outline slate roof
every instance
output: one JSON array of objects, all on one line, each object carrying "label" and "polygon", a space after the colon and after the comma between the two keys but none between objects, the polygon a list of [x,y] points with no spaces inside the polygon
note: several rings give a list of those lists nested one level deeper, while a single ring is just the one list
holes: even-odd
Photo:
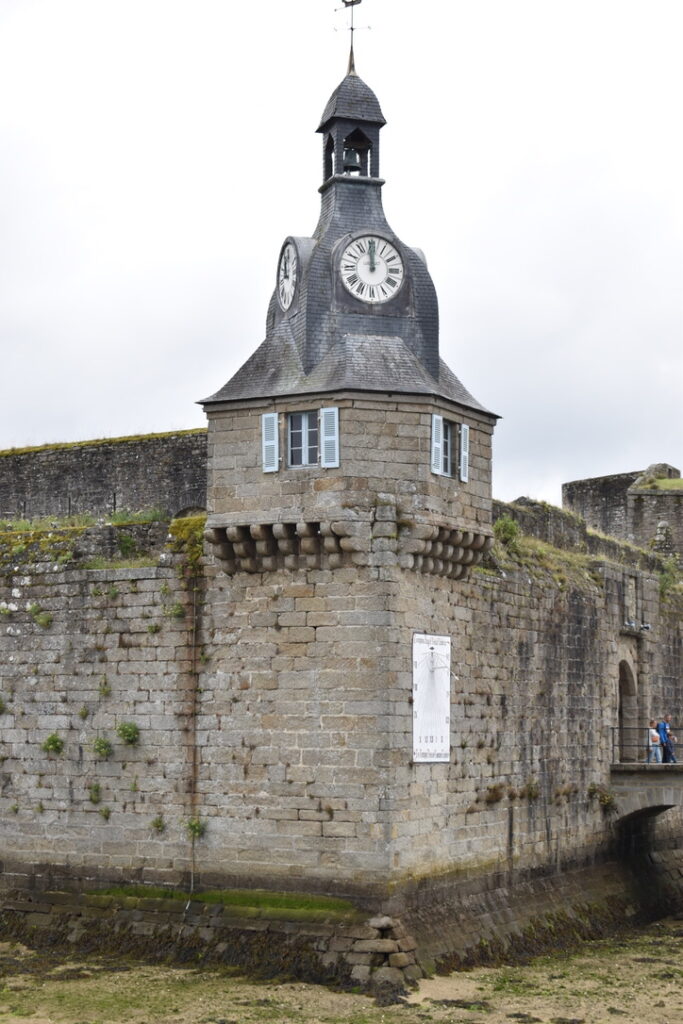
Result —
[{"label": "slate roof", "polygon": [[367,122],[382,126],[386,123],[376,96],[366,83],[353,71],[346,76],[333,93],[328,101],[318,128],[318,132],[324,131],[327,124],[333,118],[347,119],[352,121]]},{"label": "slate roof", "polygon": [[[297,287],[292,305],[283,311],[274,291],[268,311],[265,341],[221,389],[202,401],[207,406],[228,402],[351,390],[431,395],[492,415],[474,399],[439,356],[439,328],[438,301],[431,276],[421,255],[398,239],[385,219],[381,197],[382,178],[333,175],[322,186],[321,216],[312,238],[291,237],[287,240],[296,247],[299,263]],[[340,281],[340,259],[346,243],[363,232],[387,238],[402,255],[405,273],[403,285],[387,304],[372,306],[350,295]],[[325,130],[332,120],[344,135],[357,122],[371,123],[377,148],[380,128],[385,122],[376,96],[352,69],[333,93],[325,109],[319,130]]]},{"label": "slate roof", "polygon": [[444,362],[439,360],[439,379],[433,378],[400,337],[347,334],[338,340],[307,376],[304,372],[294,340],[280,338],[277,344],[267,339],[226,385],[218,392],[203,401],[207,405],[224,402],[346,390],[393,392],[439,396],[472,409],[486,411],[467,390]]}]

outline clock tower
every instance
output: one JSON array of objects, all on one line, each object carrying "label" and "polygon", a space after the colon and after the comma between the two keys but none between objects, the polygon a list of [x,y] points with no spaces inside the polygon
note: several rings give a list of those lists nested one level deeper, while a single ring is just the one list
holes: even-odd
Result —
[{"label": "clock tower", "polygon": [[311,237],[286,237],[274,261],[274,288],[267,315],[265,340],[232,379],[203,402],[209,423],[209,577],[203,641],[213,654],[201,673],[200,733],[205,737],[197,783],[200,792],[221,791],[203,855],[211,878],[232,884],[341,892],[380,906],[389,885],[456,866],[444,832],[451,772],[452,716],[464,663],[468,571],[491,545],[491,437],[496,417],[481,406],[439,357],[438,301],[423,253],[399,239],[383,214],[379,135],[385,121],[378,99],[349,63],[348,73],[330,97],[319,124],[323,154],[320,219]]}]

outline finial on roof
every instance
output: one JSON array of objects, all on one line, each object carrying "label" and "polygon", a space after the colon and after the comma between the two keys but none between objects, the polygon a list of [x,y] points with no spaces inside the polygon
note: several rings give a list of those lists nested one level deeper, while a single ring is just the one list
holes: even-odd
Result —
[{"label": "finial on roof", "polygon": [[349,27],[350,35],[350,50],[348,68],[347,74],[356,74],[353,39],[355,30],[354,23],[354,13],[353,8],[361,2],[361,0],[343,0],[344,7],[350,9],[350,23]]}]

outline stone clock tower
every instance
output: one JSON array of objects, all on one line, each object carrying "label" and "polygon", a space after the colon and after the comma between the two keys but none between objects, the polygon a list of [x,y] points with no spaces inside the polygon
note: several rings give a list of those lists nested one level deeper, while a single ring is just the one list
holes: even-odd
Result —
[{"label": "stone clock tower", "polygon": [[[439,357],[438,303],[424,255],[401,240],[386,221],[381,200],[380,131],[385,122],[379,101],[351,66],[325,107],[320,124],[324,152],[320,219],[312,236],[285,238],[278,256],[264,342],[229,382],[203,402],[209,421],[209,511],[207,537],[212,558],[204,640],[214,653],[202,673],[200,730],[204,741],[197,783],[205,807],[217,793],[205,859],[215,877],[235,883],[382,895],[388,883],[447,869],[450,855],[439,839],[447,813],[451,716],[448,701],[455,701],[466,620],[465,576],[491,543],[490,442],[496,416],[482,408]],[[440,663],[445,712],[428,728],[441,731],[441,755],[418,757],[414,638],[435,636],[452,661]]]}]

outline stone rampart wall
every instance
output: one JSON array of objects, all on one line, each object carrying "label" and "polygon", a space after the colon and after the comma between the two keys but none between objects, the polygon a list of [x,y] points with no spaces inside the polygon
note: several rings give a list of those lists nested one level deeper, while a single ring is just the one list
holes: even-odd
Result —
[{"label": "stone rampart wall", "polygon": [[562,506],[574,512],[583,518],[590,527],[608,535],[628,540],[626,497],[628,489],[640,475],[642,471],[632,472],[569,482],[562,485]]},{"label": "stone rampart wall", "polygon": [[207,438],[205,429],[167,434],[0,452],[0,519],[64,516],[80,513],[109,514],[117,510],[159,509],[174,515],[188,508],[203,509],[206,504],[206,462]]},{"label": "stone rampart wall", "polygon": [[670,546],[673,551],[678,553],[680,559],[683,564],[683,490],[666,491],[646,489],[639,489],[629,493],[627,501],[629,535],[634,538],[642,538],[641,543],[653,543],[658,537],[660,523],[668,524]]},{"label": "stone rampart wall", "polygon": [[[666,706],[679,716],[682,633],[680,609],[674,600],[660,603],[657,577],[611,562],[574,567],[542,563],[475,570],[468,580],[454,580],[393,565],[304,568],[228,576],[209,555],[199,590],[173,565],[133,569],[86,570],[65,562],[30,560],[4,562],[0,585],[0,809],[4,884],[13,886],[96,885],[108,880],[187,884],[255,886],[345,892],[373,912],[406,913],[437,900],[439,880],[450,875],[449,891],[472,899],[538,872],[550,874],[565,865],[609,857],[618,839],[618,810],[597,799],[610,786],[611,731],[619,722],[619,682],[624,662],[636,683],[635,714],[639,722]],[[451,764],[413,764],[410,646],[415,631],[451,635],[453,648]],[[647,633],[624,629],[624,602],[635,574],[639,619],[651,625]],[[652,844],[670,841],[683,821],[678,808],[658,817]],[[129,745],[116,727],[131,722],[139,728],[139,742]],[[61,751],[42,748],[53,733],[65,743]],[[98,737],[114,748],[106,758],[94,750]],[[202,833],[193,839],[186,825],[195,818]],[[402,882],[389,895],[385,883],[389,876]]]},{"label": "stone rampart wall", "polygon": [[469,965],[503,962],[556,950],[559,936],[565,952],[585,940],[622,932],[625,928],[681,907],[683,858],[680,850],[651,854],[645,873],[639,863],[607,862],[545,877],[529,878],[512,886],[504,883],[482,895],[453,901],[453,887],[443,886],[439,906],[415,907],[400,920],[384,915],[364,920],[362,912],[274,911],[255,906],[202,903],[188,894],[185,899],[167,898],[58,891],[0,890],[0,936],[38,946],[85,949],[89,952],[127,954],[153,962],[173,958],[207,964],[226,963],[262,977],[293,976],[306,981],[359,987],[396,996],[425,974]]},{"label": "stone rampart wall", "polygon": [[[583,519],[590,528],[649,550],[652,546],[664,553],[676,553],[683,560],[683,489],[661,489],[649,486],[656,479],[677,479],[681,476],[677,468],[664,464],[654,464],[645,471],[576,481],[564,484],[562,490],[563,507]],[[667,523],[668,535],[662,538],[660,526]]]},{"label": "stone rampart wall", "polygon": [[624,543],[616,537],[604,536],[589,529],[585,520],[573,512],[523,497],[510,504],[493,500],[493,517],[494,521],[506,515],[517,522],[522,532],[560,549],[590,554],[598,558],[652,572],[660,572],[661,564],[658,555]]}]

